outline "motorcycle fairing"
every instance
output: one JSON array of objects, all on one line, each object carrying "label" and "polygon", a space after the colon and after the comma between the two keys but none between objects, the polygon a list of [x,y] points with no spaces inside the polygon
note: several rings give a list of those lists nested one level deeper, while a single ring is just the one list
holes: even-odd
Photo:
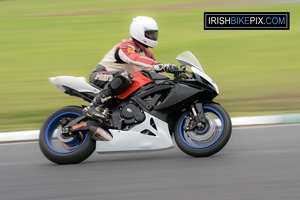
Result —
[{"label": "motorcycle fairing", "polygon": [[182,84],[177,84],[170,92],[168,95],[160,105],[155,107],[154,109],[157,110],[161,110],[181,104],[186,102],[190,100],[190,99],[198,94],[200,94],[203,90],[196,89]]},{"label": "motorcycle fairing", "polygon": [[203,78],[212,85],[217,93],[218,94],[219,94],[219,90],[217,85],[204,71],[201,66],[201,65],[194,55],[189,51],[185,51],[176,57],[176,61],[177,60],[181,63],[185,65],[191,66],[191,71],[192,69],[193,73],[197,74]]},{"label": "motorcycle fairing", "polygon": [[214,87],[216,92],[218,93],[216,94],[219,94],[219,90],[217,85],[216,84],[209,76],[199,69],[195,67],[191,67],[191,70],[196,74],[197,74],[203,78],[207,81]]},{"label": "motorcycle fairing", "polygon": [[66,92],[66,88],[65,87],[71,88],[79,92],[86,93],[92,93],[96,94],[99,93],[99,90],[94,87],[93,87],[87,83],[86,79],[83,77],[64,76],[60,76],[56,77],[50,77],[49,80],[51,83],[59,89],[64,92]]},{"label": "motorcycle fairing", "polygon": [[121,93],[117,95],[119,99],[124,99],[134,92],[135,91],[144,85],[149,83],[153,81],[152,80],[143,75],[140,71],[138,71],[132,74],[133,78],[132,84],[124,91]]},{"label": "motorcycle fairing", "polygon": [[[182,84],[164,84],[166,85],[161,84],[163,85],[158,85],[155,87],[145,91],[139,94],[135,97],[132,98],[135,99],[142,105],[150,111],[154,109],[155,110],[162,110],[167,108],[176,106],[183,103],[190,101],[190,99],[203,92],[203,89],[198,89]],[[154,96],[150,102],[145,99],[145,98],[150,95]],[[159,104],[156,102],[160,101],[160,103]]]},{"label": "motorcycle fairing", "polygon": [[[173,148],[174,146],[169,130],[167,123],[157,118],[150,114],[145,112],[146,118],[143,122],[135,126],[127,131],[118,130],[114,129],[109,129],[109,131],[113,136],[113,140],[109,141],[96,141],[96,152],[98,153],[129,152],[144,151],[163,150]],[[147,135],[143,132],[147,131],[152,134]]]}]

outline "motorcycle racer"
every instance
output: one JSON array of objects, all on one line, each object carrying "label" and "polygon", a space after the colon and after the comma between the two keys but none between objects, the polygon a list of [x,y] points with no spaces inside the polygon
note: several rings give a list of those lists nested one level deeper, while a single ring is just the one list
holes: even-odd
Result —
[{"label": "motorcycle racer", "polygon": [[[89,81],[102,89],[88,106],[83,109],[83,113],[88,117],[104,122],[106,121],[108,112],[107,103],[116,98],[116,95],[120,93],[130,86],[132,82],[132,73],[142,70],[151,71],[157,71],[157,72],[170,70],[170,68],[176,67],[168,64],[164,65],[156,61],[152,51],[148,48],[153,48],[157,45],[158,31],[158,26],[155,20],[152,18],[144,16],[136,16],[133,20],[130,26],[130,33],[131,39],[123,40],[113,47],[104,57],[99,63],[97,67],[93,70],[89,77]],[[109,135],[99,133],[103,140],[109,140],[111,139]]]}]

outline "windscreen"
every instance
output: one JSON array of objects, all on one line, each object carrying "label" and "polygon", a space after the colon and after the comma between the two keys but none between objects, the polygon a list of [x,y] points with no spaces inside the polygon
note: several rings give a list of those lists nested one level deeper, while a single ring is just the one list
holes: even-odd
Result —
[{"label": "windscreen", "polygon": [[186,51],[182,53],[176,57],[176,61],[177,60],[181,63],[185,65],[192,66],[193,66],[199,69],[204,72],[199,62],[193,54],[189,51]]}]

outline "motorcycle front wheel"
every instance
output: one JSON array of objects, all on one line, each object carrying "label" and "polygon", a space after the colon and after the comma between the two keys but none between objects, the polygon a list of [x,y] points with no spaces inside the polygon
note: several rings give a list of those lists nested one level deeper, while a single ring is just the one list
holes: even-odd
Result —
[{"label": "motorcycle front wheel", "polygon": [[214,103],[208,103],[203,105],[205,116],[207,123],[200,127],[195,125],[196,122],[194,121],[190,111],[186,111],[182,114],[177,123],[175,128],[174,135],[176,143],[181,150],[187,154],[191,156],[198,157],[207,157],[212,155],[220,151],[227,143],[231,135],[232,127],[231,120],[228,114],[225,109],[218,104]]},{"label": "motorcycle front wheel", "polygon": [[73,164],[81,162],[88,158],[95,150],[95,139],[94,141],[88,131],[79,131],[68,136],[61,135],[61,129],[60,120],[65,119],[71,120],[79,117],[82,113],[82,108],[77,106],[68,106],[59,109],[50,114],[43,123],[40,130],[39,143],[40,148],[43,154],[51,161],[58,164]]}]

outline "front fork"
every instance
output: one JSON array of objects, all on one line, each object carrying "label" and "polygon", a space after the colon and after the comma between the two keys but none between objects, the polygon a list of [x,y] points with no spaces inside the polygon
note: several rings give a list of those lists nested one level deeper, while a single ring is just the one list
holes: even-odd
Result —
[{"label": "front fork", "polygon": [[187,117],[188,121],[185,126],[184,129],[187,130],[192,130],[197,127],[197,128],[202,129],[204,128],[207,122],[207,120],[206,120],[203,108],[203,104],[201,103],[193,103],[191,106],[191,110],[190,117]]},{"label": "front fork", "polygon": [[192,111],[192,112],[196,122],[200,123],[204,123],[205,124],[207,122],[204,114],[203,105],[202,103],[195,103],[194,105],[193,103],[191,107]]}]

